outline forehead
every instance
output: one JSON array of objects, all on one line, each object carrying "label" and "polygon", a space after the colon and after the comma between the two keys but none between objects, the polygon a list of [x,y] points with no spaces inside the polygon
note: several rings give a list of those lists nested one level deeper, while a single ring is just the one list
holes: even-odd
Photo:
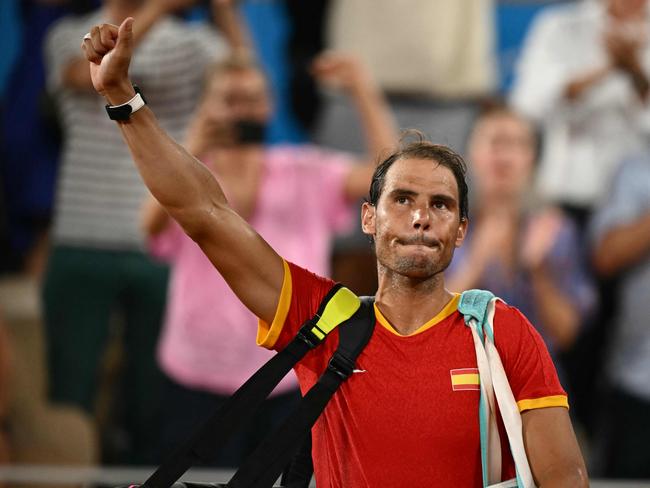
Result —
[{"label": "forehead", "polygon": [[459,198],[457,181],[452,171],[435,160],[427,159],[405,158],[403,159],[398,159],[387,171],[384,183],[384,194],[396,190],[407,190],[426,195],[445,193],[457,199]]},{"label": "forehead", "polygon": [[236,70],[227,70],[215,73],[212,78],[210,84],[213,91],[231,91],[235,90],[248,91],[261,91],[266,89],[266,82],[264,76],[258,70],[252,69],[238,69]]},{"label": "forehead", "polygon": [[475,131],[476,135],[493,136],[506,133],[509,134],[516,134],[523,137],[533,138],[533,129],[529,122],[513,114],[505,113],[487,116],[476,125]]}]

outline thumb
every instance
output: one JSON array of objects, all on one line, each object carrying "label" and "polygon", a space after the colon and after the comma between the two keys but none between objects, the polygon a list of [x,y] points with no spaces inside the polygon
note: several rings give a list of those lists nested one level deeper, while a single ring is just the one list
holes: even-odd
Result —
[{"label": "thumb", "polygon": [[130,57],[133,49],[133,29],[132,29],[134,20],[132,17],[128,17],[120,24],[118,31],[118,36],[116,45],[115,50],[120,53],[126,55]]}]

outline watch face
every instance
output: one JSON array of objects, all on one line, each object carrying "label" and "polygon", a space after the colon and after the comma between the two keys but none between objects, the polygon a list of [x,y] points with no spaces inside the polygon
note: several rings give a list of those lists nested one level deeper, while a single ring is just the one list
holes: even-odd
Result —
[{"label": "watch face", "polygon": [[114,107],[107,106],[106,109],[110,119],[115,120],[127,120],[132,113],[132,109],[131,105],[122,105],[124,106]]},{"label": "watch face", "polygon": [[115,106],[106,105],[105,107],[108,115],[111,120],[128,120],[130,116],[134,111],[133,106],[135,105],[135,109],[136,111],[147,103],[146,102],[139,88],[134,85],[133,87],[136,93],[133,99],[129,101],[129,103],[123,105]]}]

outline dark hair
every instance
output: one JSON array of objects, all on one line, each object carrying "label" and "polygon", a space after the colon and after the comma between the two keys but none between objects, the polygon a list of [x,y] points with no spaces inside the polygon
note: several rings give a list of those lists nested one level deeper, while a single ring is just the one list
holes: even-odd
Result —
[{"label": "dark hair", "polygon": [[[402,137],[401,146],[378,165],[372,177],[369,194],[369,204],[376,205],[383,191],[387,172],[396,160],[411,158],[431,160],[451,170],[457,182],[459,198],[460,219],[465,220],[468,216],[468,186],[466,182],[466,176],[467,166],[462,156],[447,146],[433,143],[427,140],[421,132],[414,130],[408,130]],[[405,143],[404,140],[412,136],[416,137],[415,141]]]}]

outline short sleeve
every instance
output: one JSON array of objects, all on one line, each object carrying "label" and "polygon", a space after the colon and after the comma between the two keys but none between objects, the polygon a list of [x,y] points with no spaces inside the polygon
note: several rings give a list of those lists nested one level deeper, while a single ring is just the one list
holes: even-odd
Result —
[{"label": "short sleeve", "polygon": [[547,407],[568,407],[567,396],[559,381],[557,372],[542,338],[526,318],[517,309],[498,302],[494,320],[494,327],[495,343],[500,355],[514,396],[521,411]]},{"label": "short sleeve", "polygon": [[180,225],[175,221],[171,220],[168,226],[162,232],[157,235],[147,239],[147,250],[155,258],[169,262],[173,262],[179,254],[183,243],[183,239],[186,237]]},{"label": "short sleeve", "polygon": [[284,277],[282,289],[275,315],[271,325],[260,319],[258,325],[257,344],[268,349],[282,350],[297,333],[300,327],[306,320],[311,318],[317,311],[321,301],[333,286],[334,282],[310,272],[305,269],[284,260]]}]

